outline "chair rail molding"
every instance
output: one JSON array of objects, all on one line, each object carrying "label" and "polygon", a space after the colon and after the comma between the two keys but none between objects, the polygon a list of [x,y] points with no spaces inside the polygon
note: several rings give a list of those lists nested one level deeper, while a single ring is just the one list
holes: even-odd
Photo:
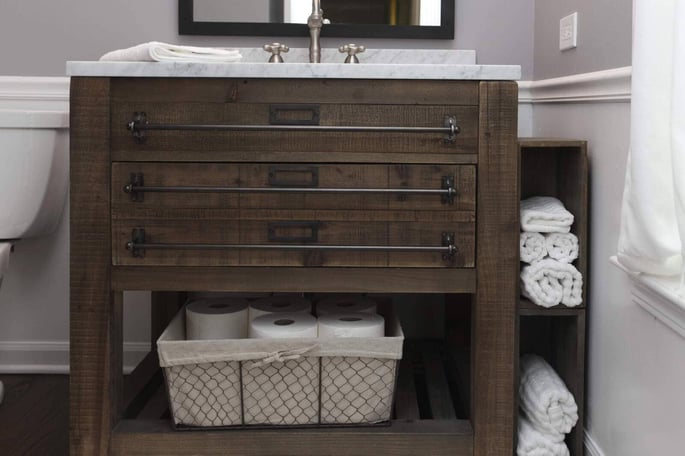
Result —
[{"label": "chair rail molding", "polygon": [[543,103],[586,103],[609,102],[631,102],[631,83],[632,67],[621,67],[612,69],[541,80],[519,82],[519,102],[532,104]]}]

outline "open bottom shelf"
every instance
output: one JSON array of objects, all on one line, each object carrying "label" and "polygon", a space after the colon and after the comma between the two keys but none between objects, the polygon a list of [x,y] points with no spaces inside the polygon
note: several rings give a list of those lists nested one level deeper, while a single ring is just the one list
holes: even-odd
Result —
[{"label": "open bottom shelf", "polygon": [[148,387],[148,391],[155,391],[137,411],[135,418],[121,420],[114,430],[111,445],[111,453],[117,455],[163,455],[212,454],[244,456],[283,455],[303,456],[338,455],[362,455],[377,454],[386,456],[449,455],[473,455],[473,430],[469,420],[463,418],[465,413],[453,379],[464,375],[456,376],[446,368],[445,355],[441,344],[436,342],[409,342],[405,343],[405,353],[399,372],[394,415],[390,426],[354,427],[318,427],[295,429],[257,429],[213,430],[193,432],[173,431],[169,420],[164,385],[158,383],[156,388]]}]

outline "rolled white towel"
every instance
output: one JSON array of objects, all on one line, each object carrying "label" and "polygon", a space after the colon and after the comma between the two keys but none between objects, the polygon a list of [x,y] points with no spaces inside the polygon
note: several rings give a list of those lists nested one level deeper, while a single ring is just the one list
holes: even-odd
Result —
[{"label": "rolled white towel", "polygon": [[520,272],[522,294],[536,304],[545,307],[552,307],[561,303],[569,307],[574,307],[582,304],[582,293],[583,279],[581,273],[572,265],[547,258],[524,267]]},{"label": "rolled white towel", "polygon": [[107,53],[100,57],[100,61],[149,61],[192,62],[206,62],[225,63],[240,61],[243,57],[237,49],[184,46],[153,41],[141,44],[129,48],[112,51]]},{"label": "rolled white towel", "polygon": [[578,257],[579,245],[578,239],[576,235],[572,233],[548,233],[544,235],[547,253],[551,258],[564,263],[571,263]]},{"label": "rolled white towel", "polygon": [[562,202],[556,198],[545,196],[536,196],[521,201],[520,208],[520,219],[522,231],[527,231],[545,233],[553,232],[568,233],[574,220],[573,214],[566,210]]},{"label": "rolled white towel", "polygon": [[520,260],[531,264],[541,260],[547,255],[547,251],[545,238],[541,233],[529,232],[520,232]]},{"label": "rolled white towel", "polygon": [[555,442],[562,442],[566,434],[570,432],[578,420],[578,409],[574,398],[567,388],[563,381],[549,364],[541,357],[537,355],[523,355],[520,364],[521,373],[519,387],[519,396],[521,408],[536,429],[547,436],[551,440]]},{"label": "rolled white towel", "polygon": [[569,452],[568,448],[564,442],[553,442],[544,434],[539,432],[525,416],[520,415],[518,421],[518,435],[517,456],[569,456]]}]

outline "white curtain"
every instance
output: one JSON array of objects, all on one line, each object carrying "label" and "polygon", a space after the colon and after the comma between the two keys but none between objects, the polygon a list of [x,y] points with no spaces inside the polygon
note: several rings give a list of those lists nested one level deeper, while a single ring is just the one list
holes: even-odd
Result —
[{"label": "white curtain", "polygon": [[618,260],[629,270],[651,274],[668,276],[681,275],[681,291],[684,272],[685,230],[685,0],[634,0],[632,89],[630,147],[623,200],[618,252]]}]

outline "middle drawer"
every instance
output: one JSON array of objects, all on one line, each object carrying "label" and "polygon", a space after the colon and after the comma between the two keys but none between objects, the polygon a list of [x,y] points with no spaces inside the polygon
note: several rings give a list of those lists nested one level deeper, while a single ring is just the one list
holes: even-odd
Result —
[{"label": "middle drawer", "polygon": [[386,209],[475,211],[475,189],[476,171],[474,165],[390,165],[346,164],[342,165],[292,164],[176,163],[137,163],[119,162],[112,165],[112,198],[114,213],[122,215],[138,215],[145,208],[326,209],[365,210]]}]

